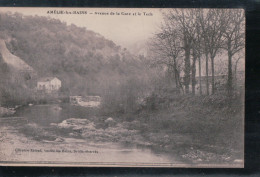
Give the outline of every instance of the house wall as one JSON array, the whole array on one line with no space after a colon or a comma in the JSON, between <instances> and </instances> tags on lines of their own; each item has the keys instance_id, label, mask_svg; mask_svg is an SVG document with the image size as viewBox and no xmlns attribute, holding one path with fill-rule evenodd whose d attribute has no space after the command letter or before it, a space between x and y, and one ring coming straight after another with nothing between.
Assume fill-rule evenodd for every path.
<instances>
[{"instance_id":1,"label":"house wall","mask_svg":"<svg viewBox=\"0 0 260 177\"><path fill-rule=\"evenodd\" d=\"M40 90L46 90L47 92L50 91L55 91L60 89L61 87L61 81L55 78L56 79L50 80L52 81L42 82L38 82L37 85L37 89Z\"/></svg>"},{"instance_id":2,"label":"house wall","mask_svg":"<svg viewBox=\"0 0 260 177\"><path fill-rule=\"evenodd\" d=\"M59 90L61 87L61 81L55 78L56 79L51 80L50 83L50 89L53 90Z\"/></svg>"},{"instance_id":3,"label":"house wall","mask_svg":"<svg viewBox=\"0 0 260 177\"><path fill-rule=\"evenodd\" d=\"M37 85L37 89L40 90L50 90L50 82L38 82Z\"/></svg>"}]
</instances>

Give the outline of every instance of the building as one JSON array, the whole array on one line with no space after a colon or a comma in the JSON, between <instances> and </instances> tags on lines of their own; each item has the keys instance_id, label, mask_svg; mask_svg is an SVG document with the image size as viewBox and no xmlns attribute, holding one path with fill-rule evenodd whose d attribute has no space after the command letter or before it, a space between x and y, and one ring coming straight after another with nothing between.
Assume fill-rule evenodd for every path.
<instances>
[{"instance_id":1,"label":"building","mask_svg":"<svg viewBox=\"0 0 260 177\"><path fill-rule=\"evenodd\" d=\"M202 93L206 93L207 85L207 76L205 75L200 76L202 77L197 76L195 77L196 81L195 88L195 92L196 94L199 93L200 87L200 82L201 80ZM223 74L219 74L214 75L214 80L215 88L217 88L221 87L226 84L227 80L227 75ZM208 77L209 91L210 94L212 87L212 77L210 74ZM192 90L192 82L190 79L189 87L190 93ZM184 77L181 77L181 81L184 86Z\"/></svg>"},{"instance_id":2,"label":"building","mask_svg":"<svg viewBox=\"0 0 260 177\"><path fill-rule=\"evenodd\" d=\"M215 83L218 82L222 83L226 82L227 78L227 75L223 74L219 75L215 75L214 77ZM201 80L201 83L205 85L207 80L207 76L206 75L202 75L199 79L199 76L196 76L196 84L199 84L199 80ZM211 84L211 81L212 77L210 74L208 77L208 83ZM184 77L181 77L181 82L184 83ZM190 81L190 86L192 82ZM191 80L192 79L190 76L190 80Z\"/></svg>"},{"instance_id":3,"label":"building","mask_svg":"<svg viewBox=\"0 0 260 177\"><path fill-rule=\"evenodd\" d=\"M70 103L74 105L77 105L79 101L80 103L82 100L82 96L70 96Z\"/></svg>"},{"instance_id":4,"label":"building","mask_svg":"<svg viewBox=\"0 0 260 177\"><path fill-rule=\"evenodd\" d=\"M37 90L39 91L43 91L47 93L57 92L61 87L61 82L58 78L54 77L43 77L45 78L40 78L37 83Z\"/></svg>"}]
</instances>

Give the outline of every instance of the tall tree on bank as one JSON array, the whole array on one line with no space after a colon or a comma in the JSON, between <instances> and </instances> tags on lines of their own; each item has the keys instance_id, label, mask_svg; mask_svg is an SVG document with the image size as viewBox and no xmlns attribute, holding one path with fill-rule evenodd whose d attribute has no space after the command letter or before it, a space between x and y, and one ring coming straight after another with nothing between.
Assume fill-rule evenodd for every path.
<instances>
[{"instance_id":1,"label":"tall tree on bank","mask_svg":"<svg viewBox=\"0 0 260 177\"><path fill-rule=\"evenodd\" d=\"M196 45L197 47L198 56L199 72L199 91L200 95L202 95L202 91L201 76L201 58L202 54L201 50L202 46L201 40L202 42L201 32L200 28L197 27L197 37L196 39L198 44Z\"/></svg>"},{"instance_id":2,"label":"tall tree on bank","mask_svg":"<svg viewBox=\"0 0 260 177\"><path fill-rule=\"evenodd\" d=\"M232 66L232 57L237 53L242 50L245 46L245 18L244 11L240 9L233 9L227 11L225 19L226 19L226 24L227 26L225 32L224 30L224 34L225 40L224 38L225 43L224 48L227 51L228 55L228 76L227 83L228 93L231 98L233 94L233 85Z\"/></svg>"},{"instance_id":3,"label":"tall tree on bank","mask_svg":"<svg viewBox=\"0 0 260 177\"><path fill-rule=\"evenodd\" d=\"M208 61L210 57L211 63L211 74L212 72L211 80L211 84L212 88L211 93L214 94L215 90L215 74L214 61L217 54L220 50L223 45L223 35L225 31L226 24L225 17L225 11L227 10L219 9L212 9L208 10L200 10L198 13L198 21L200 25L202 33L203 40L204 46L204 52L206 60L206 72L207 96L209 93L208 70Z\"/></svg>"},{"instance_id":4,"label":"tall tree on bank","mask_svg":"<svg viewBox=\"0 0 260 177\"><path fill-rule=\"evenodd\" d=\"M197 17L199 25L197 26L197 30L201 31L202 37L202 44L205 57L205 63L206 79L206 94L209 95L209 90L208 73L208 58L209 54L208 47L208 36L207 32L209 24L208 25L209 19L210 18L206 15L205 15L203 10L201 8L198 12Z\"/></svg>"},{"instance_id":5,"label":"tall tree on bank","mask_svg":"<svg viewBox=\"0 0 260 177\"><path fill-rule=\"evenodd\" d=\"M165 23L161 25L161 31L155 35L151 42L149 44L151 52L152 50L154 63L158 64L162 64L166 66L173 77L170 79L174 79L176 87L179 90L183 90L182 84L180 78L180 64L179 59L180 61L180 55L182 50L181 45L181 40L179 32L179 30L172 28L170 24L166 21L165 22Z\"/></svg>"},{"instance_id":6,"label":"tall tree on bank","mask_svg":"<svg viewBox=\"0 0 260 177\"><path fill-rule=\"evenodd\" d=\"M172 23L171 24L172 28L178 26L182 36L182 46L184 53L184 80L185 92L189 94L189 87L191 79L190 75L191 73L191 62L190 58L191 54L193 39L194 34L196 30L195 25L196 27L196 21L195 14L196 10L194 9L186 10L188 9L174 9L176 10L170 12L167 20Z\"/></svg>"},{"instance_id":7,"label":"tall tree on bank","mask_svg":"<svg viewBox=\"0 0 260 177\"><path fill-rule=\"evenodd\" d=\"M194 46L192 49L192 60L191 73L191 77L192 91L192 95L195 95L196 89L195 90L196 82L196 63L198 56L197 52Z\"/></svg>"},{"instance_id":8,"label":"tall tree on bank","mask_svg":"<svg viewBox=\"0 0 260 177\"><path fill-rule=\"evenodd\" d=\"M195 94L195 87L197 83L196 78L196 61L198 61L199 71L199 91L200 95L202 95L202 91L201 74L201 55L203 51L202 48L202 35L200 26L198 18L199 10L196 10L196 30L193 37L193 41L192 54L193 58L192 69L192 93Z\"/></svg>"},{"instance_id":9,"label":"tall tree on bank","mask_svg":"<svg viewBox=\"0 0 260 177\"><path fill-rule=\"evenodd\" d=\"M191 81L192 87L192 93L195 94L196 78L196 64L198 61L199 67L200 94L202 94L201 73L203 69L206 74L206 86L207 96L210 92L209 87L209 75L211 72L211 93L214 94L215 90L215 58L217 54L221 52L223 48L227 50L229 59L228 68L228 88L232 93L232 57L244 47L244 33L243 25L240 23L244 23L244 17L237 15L237 12L242 10L204 9L179 9L177 10L171 10L164 13L164 23L168 25L161 27L160 35L157 35L157 43L161 40L167 43L168 46L173 46L170 44L174 44L175 38L178 42L178 50L182 49L183 57L173 57L185 63L182 70L184 73L183 84L185 87L185 92L189 94L189 86ZM171 47L167 48L163 47L168 51L164 53L168 56L163 58L162 48L160 52L159 60L173 55ZM179 63L169 59L169 63L173 63L172 71L176 72L174 68L177 68L179 74L180 70L175 63ZM201 56L205 54L205 68L201 68ZM178 85L182 85L180 81Z\"/></svg>"}]
</instances>

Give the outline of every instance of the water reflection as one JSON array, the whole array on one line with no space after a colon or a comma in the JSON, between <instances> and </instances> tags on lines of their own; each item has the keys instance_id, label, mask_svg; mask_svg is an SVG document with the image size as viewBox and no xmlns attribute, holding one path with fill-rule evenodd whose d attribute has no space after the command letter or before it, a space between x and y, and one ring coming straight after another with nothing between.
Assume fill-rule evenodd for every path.
<instances>
[{"instance_id":1,"label":"water reflection","mask_svg":"<svg viewBox=\"0 0 260 177\"><path fill-rule=\"evenodd\" d=\"M37 123L38 124L42 126L47 126L51 124L52 123L57 123L61 122L66 119L74 117L77 118L86 118L92 114L94 113L89 109L91 108L83 108L79 106L72 106L68 104L63 104L59 105L57 104L55 105L39 105L27 107L24 107L20 109L16 112L15 116L22 117L27 117L29 122Z\"/></svg>"}]
</instances>

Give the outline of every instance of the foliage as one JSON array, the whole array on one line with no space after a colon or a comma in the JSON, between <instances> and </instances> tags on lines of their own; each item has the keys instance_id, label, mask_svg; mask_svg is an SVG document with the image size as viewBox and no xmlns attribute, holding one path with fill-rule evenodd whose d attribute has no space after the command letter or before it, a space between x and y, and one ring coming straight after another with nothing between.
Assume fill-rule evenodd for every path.
<instances>
[{"instance_id":1,"label":"foliage","mask_svg":"<svg viewBox=\"0 0 260 177\"><path fill-rule=\"evenodd\" d=\"M147 67L147 62L143 59L133 57L127 50L123 50L112 41L106 39L102 36L85 28L69 25L58 20L46 17L32 16L24 16L20 14L0 13L1 24L0 29L1 36L6 42L7 46L11 53L19 57L36 70L38 77L55 76L59 78L62 82L62 92L71 95L95 95L106 96L105 101L110 94L110 102L116 101L110 93L108 95L108 90L114 94L121 90L122 97L124 90L128 90L126 98L129 102L131 96L138 95L137 89L131 90L136 84L140 83L141 77L147 78L147 76L152 74ZM15 92L5 90L10 93L4 93L5 97L10 97ZM12 87L25 96L24 91L18 90L19 86L16 85ZM115 104L121 104L122 100L119 102L115 102ZM133 85L127 83L129 80ZM6 83L4 87L9 88ZM23 80L20 84L25 84ZM140 89L140 86L135 87ZM20 96L16 95L17 99ZM6 78L4 75L2 79Z\"/></svg>"}]
</instances>

